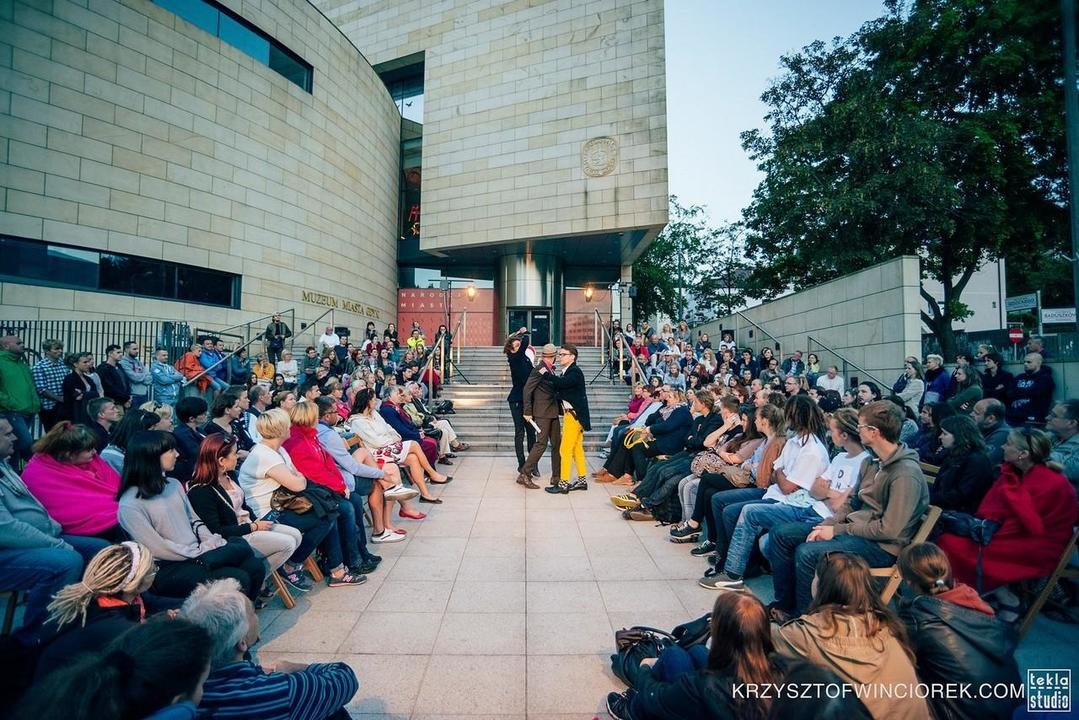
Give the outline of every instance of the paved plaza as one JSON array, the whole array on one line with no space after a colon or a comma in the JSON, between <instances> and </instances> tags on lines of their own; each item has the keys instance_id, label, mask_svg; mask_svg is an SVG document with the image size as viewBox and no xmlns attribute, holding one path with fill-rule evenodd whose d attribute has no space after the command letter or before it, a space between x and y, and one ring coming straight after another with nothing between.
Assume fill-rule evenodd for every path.
<instances>
[{"instance_id":1,"label":"paved plaza","mask_svg":"<svg viewBox=\"0 0 1079 720\"><path fill-rule=\"evenodd\" d=\"M687 546L667 542L667 529L648 522L625 522L608 501L609 495L625 489L592 483L589 490L564 496L525 490L514 484L515 458L463 454L455 461L454 482L440 490L445 504L418 506L430 515L424 521L400 521L409 532L406 542L372 546L385 560L364 585L354 588L319 588L298 599L296 609L284 611L276 600L260 614L262 628L259 658L265 665L280 659L309 662L343 659L355 668L361 687L349 708L355 718L580 718L607 717L603 704L607 691L624 689L608 668L614 629L639 624L668 628L710 610L716 594L696 586L705 562L689 555ZM1079 644L1079 628L1039 620L1019 651L1020 667L1060 667L1062 649L1071 655ZM764 600L770 600L771 580L767 576L748 583ZM590 470L598 468L597 458L589 456Z\"/></svg>"}]
</instances>

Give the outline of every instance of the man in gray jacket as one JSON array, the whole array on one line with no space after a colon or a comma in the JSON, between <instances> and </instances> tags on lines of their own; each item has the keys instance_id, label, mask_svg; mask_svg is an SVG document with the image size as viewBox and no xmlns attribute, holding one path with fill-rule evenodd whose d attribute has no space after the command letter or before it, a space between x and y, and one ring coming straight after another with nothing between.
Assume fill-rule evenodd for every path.
<instances>
[{"instance_id":1,"label":"man in gray jacket","mask_svg":"<svg viewBox=\"0 0 1079 720\"><path fill-rule=\"evenodd\" d=\"M61 535L61 527L30 492L8 461L14 449L14 434L7 420L0 419L0 576L3 589L26 592L23 627L15 634L22 641L30 645L36 641L36 633L46 618L46 608L52 597L60 588L80 580L84 564L109 543L98 538Z\"/></svg>"},{"instance_id":2,"label":"man in gray jacket","mask_svg":"<svg viewBox=\"0 0 1079 720\"><path fill-rule=\"evenodd\" d=\"M149 385L151 381L151 375L139 356L140 348L136 341L126 341L123 347L123 354L120 359L119 363L121 371L125 374L129 382L131 397L131 408L137 408L148 400L149 393Z\"/></svg>"}]
</instances>

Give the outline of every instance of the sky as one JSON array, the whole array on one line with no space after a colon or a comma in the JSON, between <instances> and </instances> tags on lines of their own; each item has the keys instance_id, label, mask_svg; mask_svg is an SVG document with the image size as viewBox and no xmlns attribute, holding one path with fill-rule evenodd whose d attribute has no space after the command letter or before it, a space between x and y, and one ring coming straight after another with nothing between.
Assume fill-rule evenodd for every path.
<instances>
[{"instance_id":1,"label":"sky","mask_svg":"<svg viewBox=\"0 0 1079 720\"><path fill-rule=\"evenodd\" d=\"M704 204L712 225L738 220L762 176L740 145L741 131L764 127L765 107L759 97L780 73L779 57L796 51L815 40L850 35L866 21L883 15L883 2L871 0L665 0L669 190L683 205Z\"/></svg>"}]
</instances>

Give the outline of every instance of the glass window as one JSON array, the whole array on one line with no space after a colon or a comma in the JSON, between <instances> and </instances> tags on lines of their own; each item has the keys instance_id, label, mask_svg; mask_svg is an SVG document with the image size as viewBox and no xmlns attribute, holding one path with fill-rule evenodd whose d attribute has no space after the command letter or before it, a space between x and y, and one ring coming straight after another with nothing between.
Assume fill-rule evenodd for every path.
<instances>
[{"instance_id":1,"label":"glass window","mask_svg":"<svg viewBox=\"0 0 1079 720\"><path fill-rule=\"evenodd\" d=\"M99 289L127 294L160 297L171 297L175 294L174 281L175 270L171 265L153 259L113 254L101 254Z\"/></svg>"},{"instance_id":2,"label":"glass window","mask_svg":"<svg viewBox=\"0 0 1079 720\"><path fill-rule=\"evenodd\" d=\"M233 276L227 273L188 266L177 266L177 298L181 300L206 304L226 306L235 306Z\"/></svg>"},{"instance_id":3,"label":"glass window","mask_svg":"<svg viewBox=\"0 0 1079 720\"><path fill-rule=\"evenodd\" d=\"M270 58L270 44L267 38L261 36L252 29L226 14L222 14L219 23L219 36L224 42L228 43L262 63L268 65Z\"/></svg>"},{"instance_id":4,"label":"glass window","mask_svg":"<svg viewBox=\"0 0 1079 720\"><path fill-rule=\"evenodd\" d=\"M158 4L210 34L216 36L218 35L218 24L220 13L216 7L197 0L156 0Z\"/></svg>"},{"instance_id":5,"label":"glass window","mask_svg":"<svg viewBox=\"0 0 1079 720\"><path fill-rule=\"evenodd\" d=\"M312 72L311 68L304 63L295 56L275 44L270 44L269 49L269 67L310 93Z\"/></svg>"}]
</instances>

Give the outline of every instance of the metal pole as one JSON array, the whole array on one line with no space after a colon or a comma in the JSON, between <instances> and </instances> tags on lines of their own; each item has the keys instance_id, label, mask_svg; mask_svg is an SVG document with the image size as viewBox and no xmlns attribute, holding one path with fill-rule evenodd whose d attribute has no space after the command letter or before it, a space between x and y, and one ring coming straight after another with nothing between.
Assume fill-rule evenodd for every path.
<instances>
[{"instance_id":1,"label":"metal pole","mask_svg":"<svg viewBox=\"0 0 1079 720\"><path fill-rule=\"evenodd\" d=\"M1038 332L1039 337L1044 336L1044 331L1042 319L1042 302L1041 289L1036 292L1036 301L1037 305L1036 308Z\"/></svg>"},{"instance_id":2,"label":"metal pole","mask_svg":"<svg viewBox=\"0 0 1079 720\"><path fill-rule=\"evenodd\" d=\"M1079 308L1079 203L1076 196L1079 192L1079 90L1077 90L1076 14L1075 0L1061 0L1062 22L1064 36L1063 40L1065 120L1068 162L1070 227L1072 244L1073 304ZM1079 331L1079 313L1075 330ZM1039 323L1041 318L1039 305Z\"/></svg>"}]
</instances>

